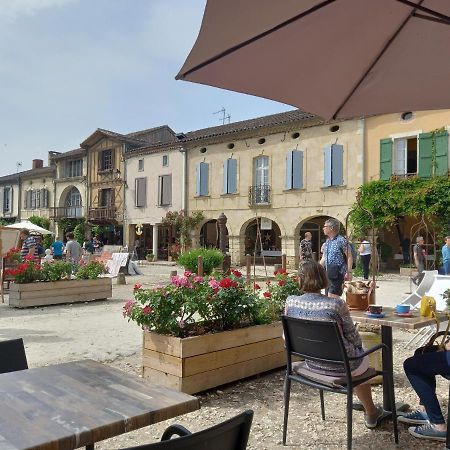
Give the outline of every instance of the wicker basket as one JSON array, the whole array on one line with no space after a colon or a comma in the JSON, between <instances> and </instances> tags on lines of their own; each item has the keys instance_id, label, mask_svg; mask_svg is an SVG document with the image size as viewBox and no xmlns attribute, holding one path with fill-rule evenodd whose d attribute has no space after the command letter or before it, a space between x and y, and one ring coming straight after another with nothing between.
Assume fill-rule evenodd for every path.
<instances>
[{"instance_id":1,"label":"wicker basket","mask_svg":"<svg viewBox=\"0 0 450 450\"><path fill-rule=\"evenodd\" d=\"M354 293L346 292L346 301L349 309L358 310L367 310L369 305L374 303L374 294L372 290L370 293L364 294L358 294Z\"/></svg>"}]
</instances>

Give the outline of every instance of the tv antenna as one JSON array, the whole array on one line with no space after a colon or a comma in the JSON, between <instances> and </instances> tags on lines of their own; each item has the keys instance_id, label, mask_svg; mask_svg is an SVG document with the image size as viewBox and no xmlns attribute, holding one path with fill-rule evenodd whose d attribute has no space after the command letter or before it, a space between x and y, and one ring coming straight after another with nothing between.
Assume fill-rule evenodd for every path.
<instances>
[{"instance_id":1,"label":"tv antenna","mask_svg":"<svg viewBox=\"0 0 450 450\"><path fill-rule=\"evenodd\" d=\"M226 110L223 106L219 111L214 112L213 114L222 114L222 116L219 120L223 121L222 122L222 126L223 125L226 123L227 119L229 124L230 122L231 117L229 113L227 116L226 111Z\"/></svg>"},{"instance_id":2,"label":"tv antenna","mask_svg":"<svg viewBox=\"0 0 450 450\"><path fill-rule=\"evenodd\" d=\"M21 161L17 161L16 164L16 173L20 172L19 171L22 167L22 163Z\"/></svg>"}]
</instances>

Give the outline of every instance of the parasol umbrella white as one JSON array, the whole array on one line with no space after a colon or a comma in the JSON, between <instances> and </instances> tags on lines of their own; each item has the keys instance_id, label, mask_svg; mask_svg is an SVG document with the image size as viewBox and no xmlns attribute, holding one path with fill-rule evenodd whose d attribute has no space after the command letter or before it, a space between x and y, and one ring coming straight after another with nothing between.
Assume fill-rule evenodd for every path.
<instances>
[{"instance_id":1,"label":"parasol umbrella white","mask_svg":"<svg viewBox=\"0 0 450 450\"><path fill-rule=\"evenodd\" d=\"M267 98L289 104L326 119L342 119L396 112L442 109L450 108L450 0L441 0L208 0L199 36L187 59L176 78Z\"/></svg>"},{"instance_id":2,"label":"parasol umbrella white","mask_svg":"<svg viewBox=\"0 0 450 450\"><path fill-rule=\"evenodd\" d=\"M26 229L30 231L31 233L36 234L48 235L49 234L54 234L54 233L30 222L31 221L24 221L16 223L9 225L7 225L6 228L22 229Z\"/></svg>"}]
</instances>

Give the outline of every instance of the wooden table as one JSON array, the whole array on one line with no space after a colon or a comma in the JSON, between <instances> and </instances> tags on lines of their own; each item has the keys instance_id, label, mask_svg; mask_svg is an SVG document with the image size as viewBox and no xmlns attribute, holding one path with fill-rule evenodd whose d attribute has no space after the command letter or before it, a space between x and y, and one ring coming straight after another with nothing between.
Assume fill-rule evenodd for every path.
<instances>
[{"instance_id":1,"label":"wooden table","mask_svg":"<svg viewBox=\"0 0 450 450\"><path fill-rule=\"evenodd\" d=\"M372 324L377 325L381 325L381 332L382 342L390 349L388 353L383 347L382 352L382 360L383 370L393 370L393 361L392 328L410 329L419 329L436 323L434 319L420 316L419 311L412 311L414 316L410 318L401 317L394 314L396 308L387 307L383 306L384 318L378 318L368 317L365 311L351 310L350 315L355 322ZM383 385L383 406L385 410L390 410L389 397L389 393L385 382ZM446 314L442 312L436 312L440 321L445 321L449 319Z\"/></svg>"},{"instance_id":2,"label":"wooden table","mask_svg":"<svg viewBox=\"0 0 450 450\"><path fill-rule=\"evenodd\" d=\"M94 443L117 435L199 409L198 398L149 383L139 378L91 360L79 361L9 373L0 375L0 448L7 450L22 450L26 449L41 450L69 450L85 446L89 449L93 449Z\"/></svg>"}]
</instances>

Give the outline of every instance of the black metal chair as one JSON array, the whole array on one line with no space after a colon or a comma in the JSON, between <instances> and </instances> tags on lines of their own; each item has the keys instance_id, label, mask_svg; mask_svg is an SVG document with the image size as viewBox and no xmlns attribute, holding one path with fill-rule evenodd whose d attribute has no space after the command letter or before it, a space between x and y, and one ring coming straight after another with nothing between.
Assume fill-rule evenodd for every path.
<instances>
[{"instance_id":1,"label":"black metal chair","mask_svg":"<svg viewBox=\"0 0 450 450\"><path fill-rule=\"evenodd\" d=\"M378 375L383 375L383 382L388 384L390 395L391 412L393 421L395 443L398 443L398 435L392 367L388 370L380 371L370 368L360 376L352 377L349 361L358 359L384 347L388 350L386 344L379 344L366 351L357 358L349 357L346 352L341 333L338 324L333 321L319 321L307 320L283 316L282 318L287 354L287 368L285 381L284 404L283 445L286 445L286 441L291 383L293 381L318 389L320 394L322 420L325 420L325 412L323 391L346 394L347 398L347 448L352 449L352 418L353 388L363 383ZM309 370L304 363L293 363L299 365L294 374L292 362L292 356L297 356L307 360L337 364L342 365L342 372L347 375L332 380Z\"/></svg>"},{"instance_id":2,"label":"black metal chair","mask_svg":"<svg viewBox=\"0 0 450 450\"><path fill-rule=\"evenodd\" d=\"M18 339L8 340L4 341L0 341L0 373L4 373L11 372L28 369L28 365L23 341L21 337Z\"/></svg>"},{"instance_id":3,"label":"black metal chair","mask_svg":"<svg viewBox=\"0 0 450 450\"><path fill-rule=\"evenodd\" d=\"M167 428L163 434L160 442L124 449L121 450L177 450L181 449L186 450L246 450L253 416L253 410L248 410L235 417L205 430L193 434L181 425L173 425ZM174 434L181 437L174 439L170 439Z\"/></svg>"}]
</instances>

